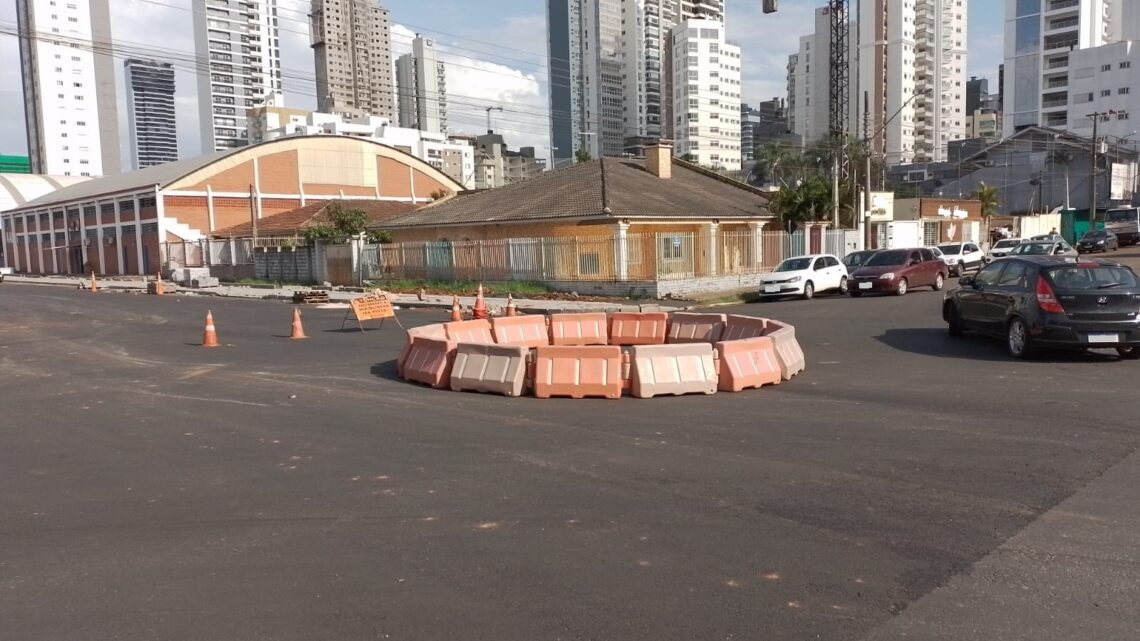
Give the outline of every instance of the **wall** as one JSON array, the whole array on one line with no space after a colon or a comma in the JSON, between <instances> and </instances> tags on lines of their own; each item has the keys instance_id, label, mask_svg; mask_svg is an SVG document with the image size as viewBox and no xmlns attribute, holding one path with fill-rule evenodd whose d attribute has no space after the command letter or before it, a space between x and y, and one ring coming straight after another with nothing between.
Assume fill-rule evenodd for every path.
<instances>
[{"instance_id":1,"label":"wall","mask_svg":"<svg viewBox=\"0 0 1140 641\"><path fill-rule=\"evenodd\" d=\"M275 281L298 283L312 283L317 281L314 275L314 248L309 246L290 248L271 248L267 251L254 251L254 278Z\"/></svg>"}]
</instances>

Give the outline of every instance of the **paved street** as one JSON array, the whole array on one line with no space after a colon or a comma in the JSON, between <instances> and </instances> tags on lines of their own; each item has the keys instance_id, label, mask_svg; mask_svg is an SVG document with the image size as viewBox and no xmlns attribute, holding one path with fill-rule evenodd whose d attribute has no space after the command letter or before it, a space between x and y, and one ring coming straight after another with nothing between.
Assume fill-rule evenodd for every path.
<instances>
[{"instance_id":1,"label":"paved street","mask_svg":"<svg viewBox=\"0 0 1140 641\"><path fill-rule=\"evenodd\" d=\"M4 283L0 296L0 638L18 641L69 639L257 640L366 639L1037 639L1112 639L1134 638L1140 617L1128 596L1137 576L1140 401L1134 392L1140 366L1105 355L1058 355L1012 363L996 340L948 338L939 314L941 294L924 290L897 297L775 302L726 309L793 322L808 359L807 372L780 386L738 394L646 400L535 400L433 391L396 380L393 361L404 339L398 327L339 331L343 310L304 310L309 342L287 341L291 307L283 303L185 296L160 298ZM212 308L223 349L199 348L206 308ZM402 311L405 326L445 320L437 311Z\"/></svg>"}]
</instances>

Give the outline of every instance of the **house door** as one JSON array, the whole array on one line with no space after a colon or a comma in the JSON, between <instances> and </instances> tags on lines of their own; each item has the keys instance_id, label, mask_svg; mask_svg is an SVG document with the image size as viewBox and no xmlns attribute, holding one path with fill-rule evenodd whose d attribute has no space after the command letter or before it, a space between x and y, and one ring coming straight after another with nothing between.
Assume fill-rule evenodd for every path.
<instances>
[{"instance_id":1,"label":"house door","mask_svg":"<svg viewBox=\"0 0 1140 641\"><path fill-rule=\"evenodd\" d=\"M818 226L814 226L810 228L810 253L815 254L822 253L822 228Z\"/></svg>"}]
</instances>

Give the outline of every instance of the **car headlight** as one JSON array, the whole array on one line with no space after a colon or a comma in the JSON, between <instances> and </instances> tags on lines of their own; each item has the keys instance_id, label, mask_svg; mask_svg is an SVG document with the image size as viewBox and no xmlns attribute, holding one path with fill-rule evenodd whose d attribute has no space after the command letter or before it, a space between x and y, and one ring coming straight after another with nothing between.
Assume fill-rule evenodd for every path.
<instances>
[{"instance_id":1,"label":"car headlight","mask_svg":"<svg viewBox=\"0 0 1140 641\"><path fill-rule=\"evenodd\" d=\"M797 276L790 278L787 282L791 283L795 283L801 281L803 277Z\"/></svg>"},{"instance_id":2,"label":"car headlight","mask_svg":"<svg viewBox=\"0 0 1140 641\"><path fill-rule=\"evenodd\" d=\"M878 277L885 280L892 279L896 276L893 272L888 272L883 274L882 274Z\"/></svg>"},{"instance_id":3,"label":"car headlight","mask_svg":"<svg viewBox=\"0 0 1140 641\"><path fill-rule=\"evenodd\" d=\"M1105 241L1103 240L1097 241L1096 245L1104 245L1105 243Z\"/></svg>"}]
</instances>

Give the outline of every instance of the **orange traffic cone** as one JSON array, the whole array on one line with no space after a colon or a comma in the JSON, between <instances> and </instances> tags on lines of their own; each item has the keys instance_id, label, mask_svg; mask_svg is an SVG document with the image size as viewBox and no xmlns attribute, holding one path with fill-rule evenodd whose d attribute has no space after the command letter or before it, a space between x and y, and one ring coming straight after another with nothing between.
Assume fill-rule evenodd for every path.
<instances>
[{"instance_id":1,"label":"orange traffic cone","mask_svg":"<svg viewBox=\"0 0 1140 641\"><path fill-rule=\"evenodd\" d=\"M219 347L219 344L211 311L208 311L206 321L202 345L204 347Z\"/></svg>"},{"instance_id":2,"label":"orange traffic cone","mask_svg":"<svg viewBox=\"0 0 1140 641\"><path fill-rule=\"evenodd\" d=\"M505 315L508 317L513 317L517 315L517 307L513 299L513 297L509 292L508 296Z\"/></svg>"},{"instance_id":3,"label":"orange traffic cone","mask_svg":"<svg viewBox=\"0 0 1140 641\"><path fill-rule=\"evenodd\" d=\"M90 292L94 293L98 291L98 288L96 282L95 272L96 271L92 270L91 275Z\"/></svg>"},{"instance_id":4,"label":"orange traffic cone","mask_svg":"<svg viewBox=\"0 0 1140 641\"><path fill-rule=\"evenodd\" d=\"M482 284L480 284L477 293L476 299L472 311L472 319L488 319L488 311L484 297L484 293Z\"/></svg>"},{"instance_id":5,"label":"orange traffic cone","mask_svg":"<svg viewBox=\"0 0 1140 641\"><path fill-rule=\"evenodd\" d=\"M288 338L295 340L308 338L304 332L300 310L298 308L294 308L291 334Z\"/></svg>"},{"instance_id":6,"label":"orange traffic cone","mask_svg":"<svg viewBox=\"0 0 1140 641\"><path fill-rule=\"evenodd\" d=\"M164 295L164 289L163 282L161 276L161 271L156 272L155 293L156 295L160 296Z\"/></svg>"},{"instance_id":7,"label":"orange traffic cone","mask_svg":"<svg viewBox=\"0 0 1140 641\"><path fill-rule=\"evenodd\" d=\"M459 300L458 296L454 294L453 299L453 304L451 310L451 322L459 321L463 320L462 315L462 311Z\"/></svg>"}]
</instances>

